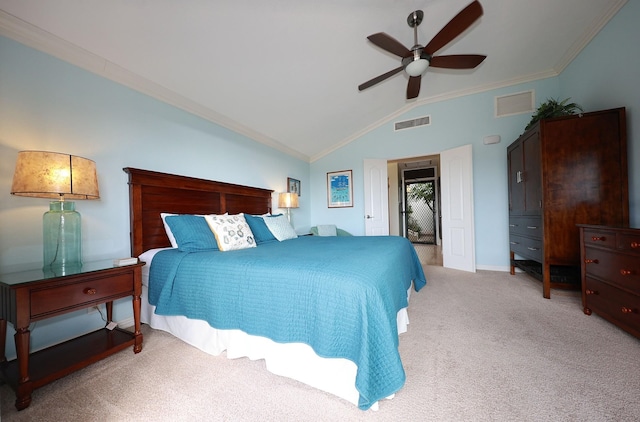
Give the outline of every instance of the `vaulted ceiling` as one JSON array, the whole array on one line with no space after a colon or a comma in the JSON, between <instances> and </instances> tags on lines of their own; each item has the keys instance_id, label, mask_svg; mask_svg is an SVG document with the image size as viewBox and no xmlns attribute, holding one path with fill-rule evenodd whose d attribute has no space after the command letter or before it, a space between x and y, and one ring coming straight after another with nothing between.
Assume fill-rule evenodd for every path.
<instances>
[{"instance_id":1,"label":"vaulted ceiling","mask_svg":"<svg viewBox=\"0 0 640 422\"><path fill-rule=\"evenodd\" d=\"M403 72L361 92L357 86L400 65L400 59L369 42L366 36L384 31L410 49L414 43L413 29L407 25L407 16L415 10L424 10L424 18L418 29L418 42L423 45L472 0L266 0L109 0L0 0L0 34L11 38L153 96L310 162L417 105L559 74L627 0L480 0L485 14L458 37L441 49L438 54L484 54L488 58L474 70L427 69L418 98L406 100L407 75Z\"/></svg>"}]
</instances>

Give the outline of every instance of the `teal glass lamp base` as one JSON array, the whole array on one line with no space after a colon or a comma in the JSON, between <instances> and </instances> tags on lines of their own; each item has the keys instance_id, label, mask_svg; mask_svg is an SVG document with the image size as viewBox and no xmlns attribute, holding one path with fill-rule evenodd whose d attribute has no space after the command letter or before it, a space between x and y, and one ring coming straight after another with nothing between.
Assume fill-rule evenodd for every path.
<instances>
[{"instance_id":1,"label":"teal glass lamp base","mask_svg":"<svg viewBox=\"0 0 640 422\"><path fill-rule=\"evenodd\" d=\"M43 215L43 232L44 256L43 269L48 272L53 272L60 275L67 273L72 273L80 269L82 265L81 246L81 216L75 209L75 203L71 201L55 201L50 203L50 210Z\"/></svg>"}]
</instances>

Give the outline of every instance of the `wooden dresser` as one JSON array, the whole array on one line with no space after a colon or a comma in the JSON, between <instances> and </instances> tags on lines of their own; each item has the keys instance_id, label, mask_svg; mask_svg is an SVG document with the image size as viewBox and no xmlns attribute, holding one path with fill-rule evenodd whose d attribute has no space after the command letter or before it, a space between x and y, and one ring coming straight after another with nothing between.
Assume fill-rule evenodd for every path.
<instances>
[{"instance_id":1,"label":"wooden dresser","mask_svg":"<svg viewBox=\"0 0 640 422\"><path fill-rule=\"evenodd\" d=\"M581 250L582 302L585 314L589 315L594 312L619 327L640 339L640 229L623 228L589 225L579 225Z\"/></svg>"},{"instance_id":2,"label":"wooden dresser","mask_svg":"<svg viewBox=\"0 0 640 422\"><path fill-rule=\"evenodd\" d=\"M540 120L507 148L509 201L509 230L511 274L517 266L543 281L543 297L550 298L550 288L580 288L580 254L578 224L592 224L618 226L627 226L629 221L628 200L626 129L625 108L619 108L571 116Z\"/></svg>"}]
</instances>

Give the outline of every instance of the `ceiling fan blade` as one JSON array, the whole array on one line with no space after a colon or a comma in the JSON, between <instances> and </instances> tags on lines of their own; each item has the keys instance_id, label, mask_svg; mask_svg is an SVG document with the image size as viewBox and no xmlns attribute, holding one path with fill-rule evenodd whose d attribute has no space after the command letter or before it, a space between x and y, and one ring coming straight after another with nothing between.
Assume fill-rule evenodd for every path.
<instances>
[{"instance_id":1,"label":"ceiling fan blade","mask_svg":"<svg viewBox=\"0 0 640 422\"><path fill-rule=\"evenodd\" d=\"M457 69L469 69L477 67L481 63L482 63L487 56L481 55L446 55L444 56L435 56L431 58L430 67Z\"/></svg>"},{"instance_id":2,"label":"ceiling fan blade","mask_svg":"<svg viewBox=\"0 0 640 422\"><path fill-rule=\"evenodd\" d=\"M403 70L403 66L394 69L390 71L376 77L358 86L359 91L361 91L374 85L402 71Z\"/></svg>"},{"instance_id":3,"label":"ceiling fan blade","mask_svg":"<svg viewBox=\"0 0 640 422\"><path fill-rule=\"evenodd\" d=\"M381 48L391 53L403 58L409 55L411 55L411 51L404 46L398 41L392 37L385 33L382 32L371 35L367 37L372 43Z\"/></svg>"},{"instance_id":4,"label":"ceiling fan blade","mask_svg":"<svg viewBox=\"0 0 640 422\"><path fill-rule=\"evenodd\" d=\"M415 98L419 95L421 82L421 76L417 76L413 77L412 75L409 80L407 88L407 99L411 99Z\"/></svg>"},{"instance_id":5,"label":"ceiling fan blade","mask_svg":"<svg viewBox=\"0 0 640 422\"><path fill-rule=\"evenodd\" d=\"M470 4L460 12L443 28L440 31L429 43L424 49L425 53L432 55L451 41L473 24L483 13L482 5L476 0Z\"/></svg>"}]
</instances>

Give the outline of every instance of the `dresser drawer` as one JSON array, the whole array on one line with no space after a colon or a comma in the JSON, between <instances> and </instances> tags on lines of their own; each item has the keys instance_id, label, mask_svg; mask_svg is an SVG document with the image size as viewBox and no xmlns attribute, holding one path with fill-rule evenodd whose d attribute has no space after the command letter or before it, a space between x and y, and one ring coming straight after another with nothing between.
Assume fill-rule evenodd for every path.
<instances>
[{"instance_id":1,"label":"dresser drawer","mask_svg":"<svg viewBox=\"0 0 640 422\"><path fill-rule=\"evenodd\" d=\"M586 308L602 316L626 330L637 334L640 330L640 296L630 294L608 284L586 277L585 280L585 308Z\"/></svg>"},{"instance_id":2,"label":"dresser drawer","mask_svg":"<svg viewBox=\"0 0 640 422\"><path fill-rule=\"evenodd\" d=\"M617 245L618 249L626 251L631 251L640 254L640 235L626 234L617 234Z\"/></svg>"},{"instance_id":3,"label":"dresser drawer","mask_svg":"<svg viewBox=\"0 0 640 422\"><path fill-rule=\"evenodd\" d=\"M584 229L584 242L585 246L594 245L613 249L617 248L616 233L607 231L600 230Z\"/></svg>"},{"instance_id":4,"label":"dresser drawer","mask_svg":"<svg viewBox=\"0 0 640 422\"><path fill-rule=\"evenodd\" d=\"M542 239L535 239L517 235L512 234L509 236L510 242L510 250L520 256L534 260L538 262L542 262Z\"/></svg>"},{"instance_id":5,"label":"dresser drawer","mask_svg":"<svg viewBox=\"0 0 640 422\"><path fill-rule=\"evenodd\" d=\"M35 289L30 292L31 316L33 318L50 313L59 311L74 307L79 308L84 308L91 303L99 303L104 300L132 295L134 290L134 281L133 272L130 273L118 274L105 277L97 277L91 280L84 278L78 282L47 288Z\"/></svg>"},{"instance_id":6,"label":"dresser drawer","mask_svg":"<svg viewBox=\"0 0 640 422\"><path fill-rule=\"evenodd\" d=\"M602 279L640 295L640 261L639 257L616 253L613 251L604 250L593 248L585 248L585 266L586 276L592 276Z\"/></svg>"},{"instance_id":7,"label":"dresser drawer","mask_svg":"<svg viewBox=\"0 0 640 422\"><path fill-rule=\"evenodd\" d=\"M542 238L542 222L541 217L517 217L511 216L509 219L509 230L510 234L517 234L539 238Z\"/></svg>"}]
</instances>

